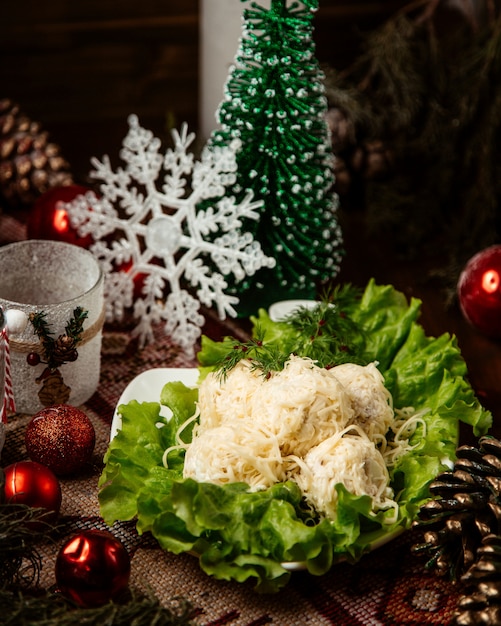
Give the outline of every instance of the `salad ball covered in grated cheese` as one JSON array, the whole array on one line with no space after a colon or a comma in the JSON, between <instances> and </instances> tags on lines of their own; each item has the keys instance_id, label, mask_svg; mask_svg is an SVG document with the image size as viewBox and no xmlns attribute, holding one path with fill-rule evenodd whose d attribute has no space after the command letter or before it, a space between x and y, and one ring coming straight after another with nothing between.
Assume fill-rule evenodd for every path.
<instances>
[{"instance_id":1,"label":"salad ball covered in grated cheese","mask_svg":"<svg viewBox=\"0 0 501 626\"><path fill-rule=\"evenodd\" d=\"M391 394L384 384L384 377L373 362L365 366L352 363L345 363L331 369L332 374L341 382L351 402L354 413L354 417L351 423L359 426L372 441L385 435L394 420L394 414Z\"/></svg>"},{"instance_id":2,"label":"salad ball covered in grated cheese","mask_svg":"<svg viewBox=\"0 0 501 626\"><path fill-rule=\"evenodd\" d=\"M252 420L266 431L274 433L277 437L284 454L292 453L302 455L312 446L322 441L328 436L343 429L354 417L350 399L340 382L326 369L319 367L311 359L292 355L281 371L276 372L257 389L252 398Z\"/></svg>"},{"instance_id":3,"label":"salad ball covered in grated cheese","mask_svg":"<svg viewBox=\"0 0 501 626\"><path fill-rule=\"evenodd\" d=\"M200 417L200 431L222 425L229 421L232 422L249 417L251 410L251 404L252 398L257 389L261 386L263 378L261 372L251 368L250 362L243 360L230 370L224 378L219 377L217 373L211 372L199 386L198 399L198 406Z\"/></svg>"},{"instance_id":4,"label":"salad ball covered in grated cheese","mask_svg":"<svg viewBox=\"0 0 501 626\"><path fill-rule=\"evenodd\" d=\"M342 436L335 434L311 449L299 463L300 469L294 477L308 503L314 507L316 511L330 518L336 518L337 498L336 484L342 483L349 492L355 495L367 495L373 498L375 505L382 507L391 505L388 470L381 454L371 441L365 436L346 434Z\"/></svg>"},{"instance_id":5,"label":"salad ball covered in grated cheese","mask_svg":"<svg viewBox=\"0 0 501 626\"><path fill-rule=\"evenodd\" d=\"M200 482L209 482L223 485L228 483L243 482L247 483L253 491L266 488L285 479L284 467L280 450L276 443L276 438L272 438L256 429L251 428L248 424L240 424L233 427L227 424L206 430L196 437L186 451L184 466L184 478L190 477Z\"/></svg>"}]
</instances>

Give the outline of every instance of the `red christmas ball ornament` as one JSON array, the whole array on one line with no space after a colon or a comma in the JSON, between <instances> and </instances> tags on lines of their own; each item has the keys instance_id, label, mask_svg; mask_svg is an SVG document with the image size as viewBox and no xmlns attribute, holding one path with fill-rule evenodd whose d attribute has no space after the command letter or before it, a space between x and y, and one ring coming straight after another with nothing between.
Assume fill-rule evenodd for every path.
<instances>
[{"instance_id":1,"label":"red christmas ball ornament","mask_svg":"<svg viewBox=\"0 0 501 626\"><path fill-rule=\"evenodd\" d=\"M46 465L57 475L67 475L82 470L90 460L95 446L95 432L93 424L89 418L81 409L68 405L62 404L44 408L34 415L28 425L25 432L25 443L27 452L30 459Z\"/></svg>"},{"instance_id":2,"label":"red christmas ball ornament","mask_svg":"<svg viewBox=\"0 0 501 626\"><path fill-rule=\"evenodd\" d=\"M53 187L38 197L34 204L27 223L27 230L28 238L32 239L57 240L87 248L92 244L94 240L91 234L81 238L71 226L68 214L63 204L70 202L79 196L92 191L90 188L78 185L69 185L67 186Z\"/></svg>"},{"instance_id":3,"label":"red christmas ball ornament","mask_svg":"<svg viewBox=\"0 0 501 626\"><path fill-rule=\"evenodd\" d=\"M69 539L61 548L56 559L55 574L58 587L61 593L83 607L94 607L103 605L110 601L119 599L128 586L130 575L130 558L124 545L109 532L96 530L83 531Z\"/></svg>"},{"instance_id":4,"label":"red christmas ball ornament","mask_svg":"<svg viewBox=\"0 0 501 626\"><path fill-rule=\"evenodd\" d=\"M55 475L48 467L33 461L20 461L7 466L4 470L5 481L4 492L6 503L23 504L32 508L39 508L46 509L49 513L47 521L52 520L59 514L62 498L60 483Z\"/></svg>"},{"instance_id":5,"label":"red christmas ball ornament","mask_svg":"<svg viewBox=\"0 0 501 626\"><path fill-rule=\"evenodd\" d=\"M470 324L483 334L492 338L501 338L501 245L494 245L476 254L468 261L460 275L457 287L459 302L463 314Z\"/></svg>"}]
</instances>

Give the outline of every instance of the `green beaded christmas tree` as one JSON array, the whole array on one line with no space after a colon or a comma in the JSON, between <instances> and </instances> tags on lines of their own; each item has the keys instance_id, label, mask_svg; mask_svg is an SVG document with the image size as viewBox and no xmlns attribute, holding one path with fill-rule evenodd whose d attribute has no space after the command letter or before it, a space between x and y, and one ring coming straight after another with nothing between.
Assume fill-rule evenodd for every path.
<instances>
[{"instance_id":1,"label":"green beaded christmas tree","mask_svg":"<svg viewBox=\"0 0 501 626\"><path fill-rule=\"evenodd\" d=\"M324 77L316 58L313 37L313 18L319 0L307 0L301 3L284 0L271 0L270 9L253 2L243 13L243 32L239 48L225 87L225 97L218 110L220 129L213 131L207 147L226 145L236 138L242 142L237 157L237 182L232 191L238 197L252 190L255 199L263 200L260 219L244 225L261 244L264 253L276 259L276 268L261 270L243 282L229 287L238 292L241 304L240 314L247 314L274 301L291 298L315 298L320 284L337 275L342 254L342 234L336 217L337 197L333 191L333 160L326 121L327 101L325 97Z\"/></svg>"}]
</instances>

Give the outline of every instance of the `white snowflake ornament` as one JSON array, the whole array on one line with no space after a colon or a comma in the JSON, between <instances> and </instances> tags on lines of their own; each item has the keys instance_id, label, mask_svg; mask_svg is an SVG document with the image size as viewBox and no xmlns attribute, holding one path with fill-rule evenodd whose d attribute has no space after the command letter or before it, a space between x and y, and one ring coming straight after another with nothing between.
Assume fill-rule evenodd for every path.
<instances>
[{"instance_id":1,"label":"white snowflake ornament","mask_svg":"<svg viewBox=\"0 0 501 626\"><path fill-rule=\"evenodd\" d=\"M204 149L198 162L188 150L195 137L183 124L180 133L173 131L174 147L162 155L160 140L140 126L136 115L130 115L128 131L120 155L126 166L113 171L109 158L90 160L95 169L89 175L100 181L101 198L90 192L65 205L72 227L82 236L90 233L96 242L89 247L100 263L105 275L106 321L122 320L126 309L133 307L133 315L138 322L132 333L138 337L140 348L153 341L153 325L163 322L165 332L191 356L205 320L199 311L201 303L208 307L216 306L220 319L236 315L237 297L225 294L227 283L223 276L233 274L237 281L251 275L262 267L274 267L275 260L265 255L250 233L240 231L243 218L259 219L258 209L263 202L252 201L252 193L239 202L224 193L235 182L237 169L236 152L240 146L238 140L224 148ZM135 280L142 279L141 296L134 298Z\"/></svg>"}]
</instances>

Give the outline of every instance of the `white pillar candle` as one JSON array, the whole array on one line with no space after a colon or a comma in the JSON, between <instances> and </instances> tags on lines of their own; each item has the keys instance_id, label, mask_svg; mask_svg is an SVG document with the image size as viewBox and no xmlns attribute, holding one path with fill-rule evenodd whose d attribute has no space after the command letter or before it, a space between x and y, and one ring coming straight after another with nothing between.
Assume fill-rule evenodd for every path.
<instances>
[{"instance_id":1,"label":"white pillar candle","mask_svg":"<svg viewBox=\"0 0 501 626\"><path fill-rule=\"evenodd\" d=\"M242 17L244 8L251 3L238 0L200 0L200 58L199 69L200 73L199 136L205 141L213 130L218 127L216 116L217 109L224 96L224 88L230 69L238 50L242 29ZM259 4L266 7L270 7L270 0L260 0Z\"/></svg>"},{"instance_id":2,"label":"white pillar candle","mask_svg":"<svg viewBox=\"0 0 501 626\"><path fill-rule=\"evenodd\" d=\"M243 8L245 4L238 0L200 0L200 105L199 110L201 139L206 140L212 131L217 127L216 111L223 98L224 85L237 51L241 34Z\"/></svg>"}]
</instances>

